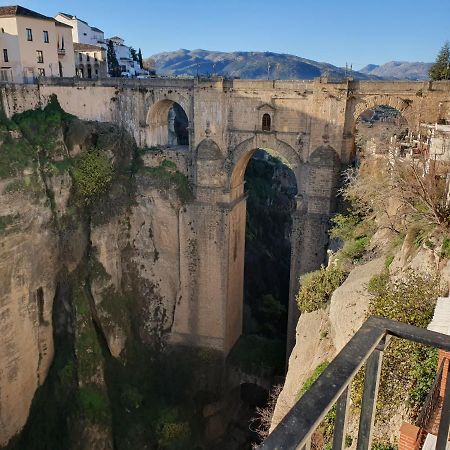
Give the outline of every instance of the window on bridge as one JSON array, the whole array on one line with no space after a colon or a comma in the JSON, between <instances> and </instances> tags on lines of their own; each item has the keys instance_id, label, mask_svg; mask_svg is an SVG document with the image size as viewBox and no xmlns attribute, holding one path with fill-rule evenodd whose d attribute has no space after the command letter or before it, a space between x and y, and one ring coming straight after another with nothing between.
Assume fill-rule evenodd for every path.
<instances>
[{"instance_id":1,"label":"window on bridge","mask_svg":"<svg viewBox=\"0 0 450 450\"><path fill-rule=\"evenodd\" d=\"M265 113L262 118L262 131L270 131L271 129L271 116L267 113Z\"/></svg>"}]
</instances>

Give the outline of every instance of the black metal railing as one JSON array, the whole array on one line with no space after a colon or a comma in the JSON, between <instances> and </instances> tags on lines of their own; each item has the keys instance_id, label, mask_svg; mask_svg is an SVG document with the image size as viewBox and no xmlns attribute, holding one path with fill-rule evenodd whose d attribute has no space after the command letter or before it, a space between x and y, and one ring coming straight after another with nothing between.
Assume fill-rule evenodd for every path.
<instances>
[{"instance_id":1,"label":"black metal railing","mask_svg":"<svg viewBox=\"0 0 450 450\"><path fill-rule=\"evenodd\" d=\"M383 352L392 336L412 341L450 352L450 336L390 320L376 317L370 317L335 358L311 387L292 408L259 448L261 450L290 450L311 448L311 436L336 402L336 416L332 448L334 450L344 450L349 401L350 385L358 370L366 363L364 384L356 450L369 450L371 443ZM447 378L446 387L436 446L436 450L445 450L450 426L450 373Z\"/></svg>"},{"instance_id":2,"label":"black metal railing","mask_svg":"<svg viewBox=\"0 0 450 450\"><path fill-rule=\"evenodd\" d=\"M434 381L427 396L414 424L420 428L427 429L434 414L439 404L441 387L444 366L446 361L442 360Z\"/></svg>"}]
</instances>

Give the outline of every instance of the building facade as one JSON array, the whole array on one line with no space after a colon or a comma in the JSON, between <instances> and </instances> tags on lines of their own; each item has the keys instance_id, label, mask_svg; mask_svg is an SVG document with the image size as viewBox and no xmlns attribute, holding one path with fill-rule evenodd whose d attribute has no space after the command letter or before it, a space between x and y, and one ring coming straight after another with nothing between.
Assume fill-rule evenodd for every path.
<instances>
[{"instance_id":1,"label":"building facade","mask_svg":"<svg viewBox=\"0 0 450 450\"><path fill-rule=\"evenodd\" d=\"M20 6L2 6L0 10L0 80L21 83L33 82L37 77L73 77L75 73L75 66L72 36L72 27L59 22L53 18L45 16Z\"/></svg>"},{"instance_id":2,"label":"building facade","mask_svg":"<svg viewBox=\"0 0 450 450\"><path fill-rule=\"evenodd\" d=\"M128 76L135 76L146 73L148 72L142 69L138 61L133 60L131 52L131 47L125 45L123 39L117 36L107 39L107 42L112 41L117 59L122 73L124 74L128 74Z\"/></svg>"},{"instance_id":3,"label":"building facade","mask_svg":"<svg viewBox=\"0 0 450 450\"><path fill-rule=\"evenodd\" d=\"M76 76L80 78L87 78L92 79L105 78L107 75L107 70L106 51L103 47L87 44L74 43L75 60L76 70Z\"/></svg>"},{"instance_id":4,"label":"building facade","mask_svg":"<svg viewBox=\"0 0 450 450\"><path fill-rule=\"evenodd\" d=\"M55 17L56 20L72 27L72 38L74 43L94 45L95 46L105 46L104 32L96 27L92 27L86 22L73 15L64 13L59 13Z\"/></svg>"}]
</instances>

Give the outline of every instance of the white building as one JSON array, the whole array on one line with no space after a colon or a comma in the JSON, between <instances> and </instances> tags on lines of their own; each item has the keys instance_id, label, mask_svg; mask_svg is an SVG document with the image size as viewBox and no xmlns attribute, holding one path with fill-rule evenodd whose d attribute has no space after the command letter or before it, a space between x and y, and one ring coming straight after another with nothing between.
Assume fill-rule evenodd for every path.
<instances>
[{"instance_id":1,"label":"white building","mask_svg":"<svg viewBox=\"0 0 450 450\"><path fill-rule=\"evenodd\" d=\"M115 36L106 40L105 42L112 41L117 59L122 73L126 73L130 76L136 76L142 74L147 74L148 72L140 68L140 65L138 61L134 61L131 54L131 47L126 46L123 39L117 36Z\"/></svg>"},{"instance_id":2,"label":"white building","mask_svg":"<svg viewBox=\"0 0 450 450\"><path fill-rule=\"evenodd\" d=\"M421 124L421 130L428 145L429 153L428 157L432 160L450 162L450 125L440 124Z\"/></svg>"},{"instance_id":3,"label":"white building","mask_svg":"<svg viewBox=\"0 0 450 450\"><path fill-rule=\"evenodd\" d=\"M74 43L86 44L98 46L100 45L106 47L104 36L104 32L96 27L92 27L86 22L80 19L73 15L64 13L60 13L54 17L55 19L72 27L72 34Z\"/></svg>"}]
</instances>

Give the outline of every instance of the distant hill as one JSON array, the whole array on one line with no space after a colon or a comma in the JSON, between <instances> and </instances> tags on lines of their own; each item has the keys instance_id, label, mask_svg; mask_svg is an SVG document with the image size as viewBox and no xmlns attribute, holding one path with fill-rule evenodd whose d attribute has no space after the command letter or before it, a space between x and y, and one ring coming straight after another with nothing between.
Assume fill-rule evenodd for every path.
<instances>
[{"instance_id":1,"label":"distant hill","mask_svg":"<svg viewBox=\"0 0 450 450\"><path fill-rule=\"evenodd\" d=\"M380 66L372 64L370 64L359 71L364 74L380 77L386 79L396 79L419 80L428 80L428 71L432 64L433 63L413 62L409 62L391 61Z\"/></svg>"},{"instance_id":2,"label":"distant hill","mask_svg":"<svg viewBox=\"0 0 450 450\"><path fill-rule=\"evenodd\" d=\"M223 76L238 77L245 79L267 79L268 62L270 65L270 79L310 79L328 74L330 78L343 78L346 74L345 69L326 63L311 60L292 55L267 52L224 52L201 50L191 50L182 49L175 51L156 54L150 58L154 60L156 72L162 75L198 75L215 74ZM376 75L357 72L352 72L352 76L356 79L381 79Z\"/></svg>"}]
</instances>

